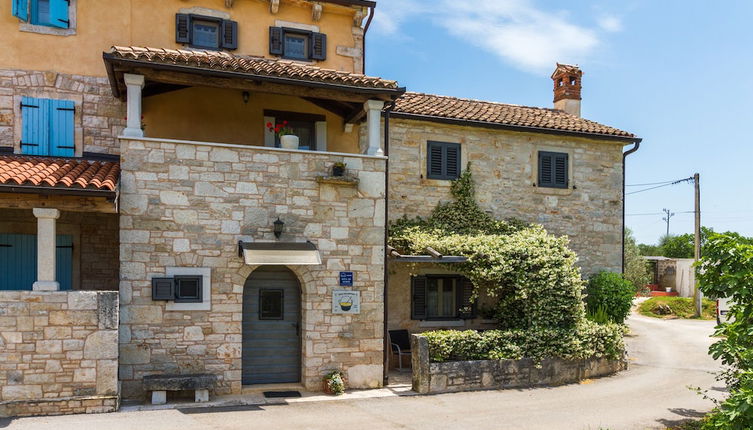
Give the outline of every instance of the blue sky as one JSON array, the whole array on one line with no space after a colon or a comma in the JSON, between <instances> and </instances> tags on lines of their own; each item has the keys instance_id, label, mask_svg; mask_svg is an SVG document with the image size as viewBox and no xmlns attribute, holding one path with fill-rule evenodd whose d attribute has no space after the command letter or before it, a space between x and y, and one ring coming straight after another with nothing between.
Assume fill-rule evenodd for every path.
<instances>
[{"instance_id":1,"label":"blue sky","mask_svg":"<svg viewBox=\"0 0 753 430\"><path fill-rule=\"evenodd\" d=\"M396 79L410 90L525 105L552 106L552 85L549 77L556 61L579 64L583 70L583 117L630 131L644 139L639 151L628 158L627 184L654 183L689 177L696 172L701 174L703 224L718 231L733 230L753 237L753 136L753 31L749 28L753 13L753 2L744 0L715 3L699 0L630 0L618 2L571 2L532 0L379 0L375 18L367 37L367 74ZM661 212L664 207L677 213L671 220L671 233L693 232L693 214L684 212L693 210L693 189L691 184L681 184L626 196L627 214L650 214L627 216L627 226L633 229L639 242L654 244L666 229ZM648 187L627 187L629 192Z\"/></svg>"}]
</instances>

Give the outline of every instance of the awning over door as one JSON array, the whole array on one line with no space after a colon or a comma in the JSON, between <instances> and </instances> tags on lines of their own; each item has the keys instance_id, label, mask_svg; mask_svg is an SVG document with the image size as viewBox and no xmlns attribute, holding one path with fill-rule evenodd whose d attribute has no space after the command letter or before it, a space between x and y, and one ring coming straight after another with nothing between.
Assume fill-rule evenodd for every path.
<instances>
[{"instance_id":1,"label":"awning over door","mask_svg":"<svg viewBox=\"0 0 753 430\"><path fill-rule=\"evenodd\" d=\"M245 264L250 265L318 265L322 264L321 257L318 250L314 244L310 242L241 242L239 244L239 256L244 259Z\"/></svg>"}]
</instances>

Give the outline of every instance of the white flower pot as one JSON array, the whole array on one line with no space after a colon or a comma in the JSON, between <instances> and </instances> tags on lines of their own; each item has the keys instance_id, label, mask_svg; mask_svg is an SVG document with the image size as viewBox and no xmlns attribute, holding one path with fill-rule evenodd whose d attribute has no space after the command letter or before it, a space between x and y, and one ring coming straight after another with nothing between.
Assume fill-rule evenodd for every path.
<instances>
[{"instance_id":1,"label":"white flower pot","mask_svg":"<svg viewBox=\"0 0 753 430\"><path fill-rule=\"evenodd\" d=\"M670 287L666 287L665 290L668 294L669 293L672 291L672 288Z\"/></svg>"},{"instance_id":2,"label":"white flower pot","mask_svg":"<svg viewBox=\"0 0 753 430\"><path fill-rule=\"evenodd\" d=\"M288 149L299 149L299 137L294 135L285 135L280 137L281 148Z\"/></svg>"}]
</instances>

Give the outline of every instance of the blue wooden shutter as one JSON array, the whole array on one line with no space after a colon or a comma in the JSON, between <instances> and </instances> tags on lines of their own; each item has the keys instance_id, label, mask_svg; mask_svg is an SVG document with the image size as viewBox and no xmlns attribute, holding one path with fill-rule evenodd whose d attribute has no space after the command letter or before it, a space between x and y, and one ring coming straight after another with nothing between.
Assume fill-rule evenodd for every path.
<instances>
[{"instance_id":1,"label":"blue wooden shutter","mask_svg":"<svg viewBox=\"0 0 753 430\"><path fill-rule=\"evenodd\" d=\"M29 14L28 0L12 0L12 15L16 17L20 20L24 22L28 22Z\"/></svg>"},{"instance_id":2,"label":"blue wooden shutter","mask_svg":"<svg viewBox=\"0 0 753 430\"><path fill-rule=\"evenodd\" d=\"M411 278L411 319L416 320L423 320L427 318L427 278L424 276L415 276Z\"/></svg>"},{"instance_id":3,"label":"blue wooden shutter","mask_svg":"<svg viewBox=\"0 0 753 430\"><path fill-rule=\"evenodd\" d=\"M176 43L186 44L190 43L190 15L186 14L176 14Z\"/></svg>"},{"instance_id":4,"label":"blue wooden shutter","mask_svg":"<svg viewBox=\"0 0 753 430\"><path fill-rule=\"evenodd\" d=\"M238 26L236 21L226 20L222 20L222 32L221 47L224 49L233 50L237 49L238 41Z\"/></svg>"},{"instance_id":5,"label":"blue wooden shutter","mask_svg":"<svg viewBox=\"0 0 753 430\"><path fill-rule=\"evenodd\" d=\"M56 239L56 280L59 282L60 290L67 291L72 289L73 248L72 235L58 235Z\"/></svg>"},{"instance_id":6,"label":"blue wooden shutter","mask_svg":"<svg viewBox=\"0 0 753 430\"><path fill-rule=\"evenodd\" d=\"M29 97L23 97L21 105L22 115L22 129L21 148L23 154L34 155L48 155L49 151L49 99L37 99Z\"/></svg>"},{"instance_id":7,"label":"blue wooden shutter","mask_svg":"<svg viewBox=\"0 0 753 430\"><path fill-rule=\"evenodd\" d=\"M0 290L31 290L37 274L36 235L14 234L0 234Z\"/></svg>"},{"instance_id":8,"label":"blue wooden shutter","mask_svg":"<svg viewBox=\"0 0 753 430\"><path fill-rule=\"evenodd\" d=\"M269 27L269 53L272 55L283 55L283 29L280 27Z\"/></svg>"},{"instance_id":9,"label":"blue wooden shutter","mask_svg":"<svg viewBox=\"0 0 753 430\"><path fill-rule=\"evenodd\" d=\"M74 117L75 109L73 101L65 100L50 100L50 123L49 128L50 132L50 151L48 155L70 157L74 156L75 149L74 142Z\"/></svg>"},{"instance_id":10,"label":"blue wooden shutter","mask_svg":"<svg viewBox=\"0 0 753 430\"><path fill-rule=\"evenodd\" d=\"M49 0L50 10L50 14L49 25L54 27L65 28L69 28L70 24L69 17L69 0Z\"/></svg>"},{"instance_id":11,"label":"blue wooden shutter","mask_svg":"<svg viewBox=\"0 0 753 430\"><path fill-rule=\"evenodd\" d=\"M312 33L310 44L310 58L314 60L326 60L327 43L327 39L326 34L320 33Z\"/></svg>"}]
</instances>

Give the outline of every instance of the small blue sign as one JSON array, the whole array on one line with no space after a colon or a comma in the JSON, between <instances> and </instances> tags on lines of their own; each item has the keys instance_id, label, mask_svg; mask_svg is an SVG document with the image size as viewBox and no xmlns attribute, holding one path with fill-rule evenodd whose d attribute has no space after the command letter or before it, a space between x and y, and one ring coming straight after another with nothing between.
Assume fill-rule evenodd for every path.
<instances>
[{"instance_id":1,"label":"small blue sign","mask_svg":"<svg viewBox=\"0 0 753 430\"><path fill-rule=\"evenodd\" d=\"M354 278L354 273L352 272L340 272L339 275L339 285L342 286L352 287L353 286Z\"/></svg>"}]
</instances>

